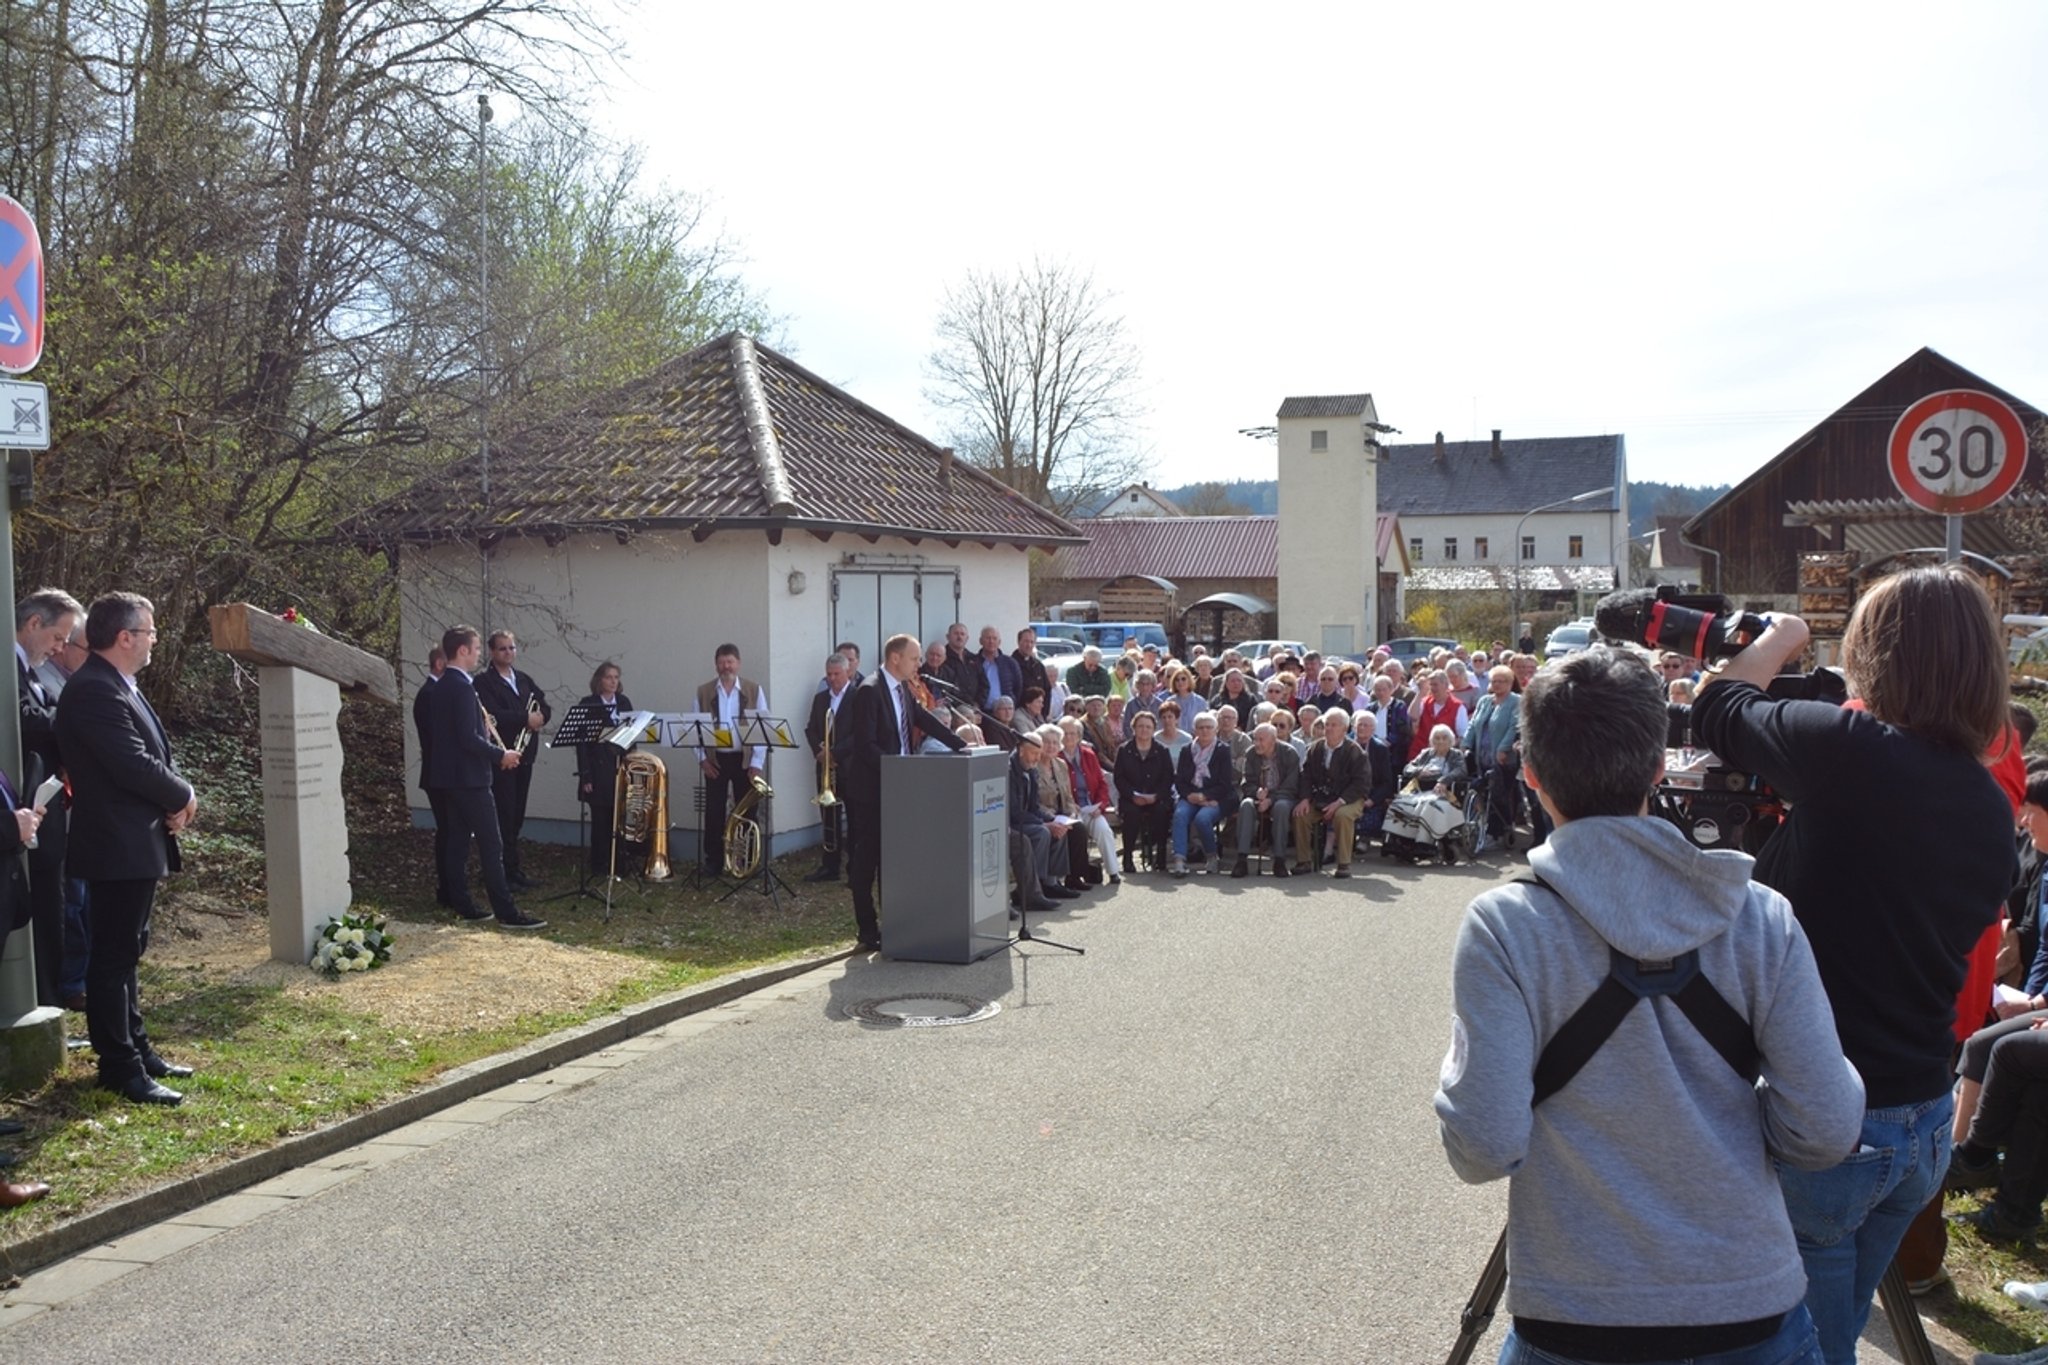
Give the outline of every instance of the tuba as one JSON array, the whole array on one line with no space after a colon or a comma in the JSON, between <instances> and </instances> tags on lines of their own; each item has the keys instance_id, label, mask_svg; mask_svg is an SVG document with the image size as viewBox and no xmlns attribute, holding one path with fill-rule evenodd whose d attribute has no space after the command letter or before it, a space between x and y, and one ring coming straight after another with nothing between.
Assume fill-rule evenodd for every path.
<instances>
[{"instance_id":1,"label":"tuba","mask_svg":"<svg viewBox=\"0 0 2048 1365\"><path fill-rule=\"evenodd\" d=\"M622 756L617 767L614 808L614 837L631 843L649 845L644 875L649 880L665 880L671 875L667 855L668 807L668 781L665 763L656 755L635 751Z\"/></svg>"},{"instance_id":2,"label":"tuba","mask_svg":"<svg viewBox=\"0 0 2048 1365\"><path fill-rule=\"evenodd\" d=\"M750 790L745 793L729 813L724 828L724 844L727 867L737 879L742 881L757 871L763 857L763 834L759 822L752 818L752 812L761 800L773 795L772 789L763 776L752 776Z\"/></svg>"}]
</instances>

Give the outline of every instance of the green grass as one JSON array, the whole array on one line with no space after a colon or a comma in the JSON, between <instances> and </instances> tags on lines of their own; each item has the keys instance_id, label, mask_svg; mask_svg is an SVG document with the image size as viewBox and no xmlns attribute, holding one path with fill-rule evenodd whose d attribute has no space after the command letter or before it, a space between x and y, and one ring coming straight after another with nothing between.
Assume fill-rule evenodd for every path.
<instances>
[{"instance_id":1,"label":"green grass","mask_svg":"<svg viewBox=\"0 0 2048 1365\"><path fill-rule=\"evenodd\" d=\"M721 888L684 890L681 875L665 883L628 883L617 892L609 924L598 902L580 899L541 904L539 897L574 886L580 851L533 846L526 850L527 871L545 884L521 902L551 920L546 940L637 958L631 978L568 1011L522 1017L509 1026L440 1033L397 1031L349 1004L348 977L312 998L231 978L227 971L144 962L139 981L152 1039L165 1055L194 1064L199 1074L177 1084L189 1097L175 1109L130 1104L95 1086L91 1051L73 1052L50 1083L0 1109L30 1120L31 1133L11 1140L23 1154L16 1177L49 1181L51 1196L5 1216L4 1239L14 1242L83 1212L385 1103L454 1067L634 1003L750 967L848 946L854 931L844 888L808 888L801 900L786 896L776 906L750 889L720 903ZM431 836L410 830L357 836L351 849L356 907L391 915L403 958L407 924L446 924L449 918L432 905ZM166 884L163 933L206 911L261 914L261 847L242 834L213 832L187 840L188 865L205 869ZM815 865L815 854L798 854L777 865L791 883ZM158 953L174 959L175 944Z\"/></svg>"},{"instance_id":2,"label":"green grass","mask_svg":"<svg viewBox=\"0 0 2048 1365\"><path fill-rule=\"evenodd\" d=\"M1920 1301L1921 1309L1982 1351L1994 1353L2019 1353L2048 1342L2048 1316L2020 1305L2003 1295L2002 1286L2011 1279L2032 1282L2048 1281L2048 1256L2038 1244L2016 1246L1983 1240L1974 1229L1949 1223L1949 1247L1943 1262L1954 1287ZM1946 1202L1946 1213L1972 1211L1982 1205L1977 1195L1951 1195Z\"/></svg>"}]
</instances>

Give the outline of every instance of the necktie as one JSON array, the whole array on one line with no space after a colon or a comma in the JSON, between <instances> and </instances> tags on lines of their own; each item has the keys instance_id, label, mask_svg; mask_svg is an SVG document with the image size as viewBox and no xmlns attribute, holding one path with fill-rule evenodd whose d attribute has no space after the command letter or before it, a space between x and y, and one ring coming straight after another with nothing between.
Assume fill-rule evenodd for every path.
<instances>
[{"instance_id":1,"label":"necktie","mask_svg":"<svg viewBox=\"0 0 2048 1365\"><path fill-rule=\"evenodd\" d=\"M896 701L901 731L900 752L906 755L912 753L909 697L905 686L899 682L896 687Z\"/></svg>"}]
</instances>

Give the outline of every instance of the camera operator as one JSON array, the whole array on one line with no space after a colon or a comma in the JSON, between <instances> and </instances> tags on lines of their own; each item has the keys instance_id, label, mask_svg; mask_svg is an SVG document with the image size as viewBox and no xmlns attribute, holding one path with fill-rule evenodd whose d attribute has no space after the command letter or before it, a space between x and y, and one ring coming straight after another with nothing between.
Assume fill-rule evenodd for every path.
<instances>
[{"instance_id":1,"label":"camera operator","mask_svg":"<svg viewBox=\"0 0 2048 1365\"><path fill-rule=\"evenodd\" d=\"M1951 1153L1950 1023L1969 954L1998 909L2015 876L2010 807L1982 761L2007 726L2007 663L1999 624L1983 587L1957 567L1908 569L1875 583L1858 601L1842 642L1842 669L1861 710L1812 701L1772 699L1762 689L1808 645L1808 629L1796 616L1774 616L1754 643L1707 676L1691 715L1695 737L1726 764L1761 777L1789 802L1790 815L1757 856L1756 878L1786 895L1809 938L1845 1052L1868 1090L1860 1144L1837 1167L1815 1174L1780 1169L1780 1179L1808 1274L1807 1300L1829 1365L1851 1365L1874 1291L1912 1219L1939 1188Z\"/></svg>"},{"instance_id":2,"label":"camera operator","mask_svg":"<svg viewBox=\"0 0 2048 1365\"><path fill-rule=\"evenodd\" d=\"M1752 882L1746 854L1695 849L1672 824L1648 814L1649 793L1662 774L1667 724L1662 686L1647 663L1631 653L1597 645L1537 673L1521 699L1523 777L1556 822L1551 840L1528 855L1540 885L1518 881L1473 900L1455 948L1453 1037L1434 1102L1451 1165L1469 1183L1510 1176L1507 1303L1515 1321L1501 1363L1705 1359L1734 1364L1806 1365L1819 1359L1798 1246L1769 1160L1822 1168L1855 1144L1864 1092L1841 1052L1806 939L1783 896ZM1560 1060L1586 1032L1587 1002L1619 990L1626 1005L1561 1072ZM1706 1005L1719 1005L1716 1030L1698 1022ZM1632 979L1653 998L1627 993Z\"/></svg>"}]
</instances>

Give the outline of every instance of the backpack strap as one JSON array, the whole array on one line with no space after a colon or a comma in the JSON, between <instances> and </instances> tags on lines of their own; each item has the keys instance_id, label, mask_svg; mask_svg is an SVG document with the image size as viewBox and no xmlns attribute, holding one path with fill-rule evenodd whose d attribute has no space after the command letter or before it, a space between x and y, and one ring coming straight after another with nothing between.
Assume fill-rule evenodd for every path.
<instances>
[{"instance_id":1,"label":"backpack strap","mask_svg":"<svg viewBox=\"0 0 2048 1365\"><path fill-rule=\"evenodd\" d=\"M1736 1073L1753 1085L1760 1074L1759 1054L1750 1025L1700 971L1697 949L1668 961L1644 961L1631 958L1610 946L1609 974L1545 1045L1533 1071L1532 1109L1565 1087L1613 1033L1639 999L1667 995ZM1571 909L1570 901L1539 876L1533 874L1516 882L1543 887Z\"/></svg>"}]
</instances>

